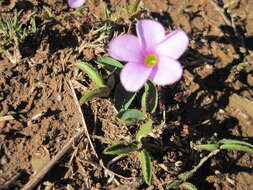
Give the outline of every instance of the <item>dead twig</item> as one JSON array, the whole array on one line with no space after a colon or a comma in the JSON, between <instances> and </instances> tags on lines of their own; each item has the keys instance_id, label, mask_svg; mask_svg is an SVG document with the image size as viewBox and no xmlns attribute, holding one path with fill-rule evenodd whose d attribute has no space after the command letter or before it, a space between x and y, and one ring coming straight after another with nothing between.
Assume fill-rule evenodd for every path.
<instances>
[{"instance_id":1,"label":"dead twig","mask_svg":"<svg viewBox=\"0 0 253 190\"><path fill-rule=\"evenodd\" d=\"M40 181L48 172L57 162L59 162L66 153L73 149L73 145L77 145L79 142L81 138L85 133L84 129L80 129L75 136L69 140L69 142L62 148L60 152L58 152L54 158L38 173L34 176L32 178L21 190L30 190L36 186Z\"/></svg>"},{"instance_id":2,"label":"dead twig","mask_svg":"<svg viewBox=\"0 0 253 190\"><path fill-rule=\"evenodd\" d=\"M220 149L216 150L215 150L211 152L206 156L202 158L197 166L196 166L191 170L180 175L179 178L185 181L192 177L206 161L210 159L209 158L213 157L214 156L220 152Z\"/></svg>"},{"instance_id":3,"label":"dead twig","mask_svg":"<svg viewBox=\"0 0 253 190\"><path fill-rule=\"evenodd\" d=\"M106 168L110 168L111 165L124 157L128 155L124 154L120 154L122 155L119 155L115 157L111 160L108 162L106 166L108 167Z\"/></svg>"},{"instance_id":4,"label":"dead twig","mask_svg":"<svg viewBox=\"0 0 253 190\"><path fill-rule=\"evenodd\" d=\"M73 94L78 110L80 113L82 117L81 116L81 121L83 125L84 130L87 137L90 145L95 155L99 161L99 165L104 169L107 174L109 174L112 179L116 184L120 183L113 177L115 176L125 179L133 179L130 177L125 177L119 174L115 173L106 167L105 166L102 159L100 159L99 158L99 157L95 149L91 139L85 122L81 108L78 100L74 91L74 89L72 84L69 80L68 85L69 83L69 88L70 88Z\"/></svg>"},{"instance_id":5,"label":"dead twig","mask_svg":"<svg viewBox=\"0 0 253 190\"><path fill-rule=\"evenodd\" d=\"M77 109L79 112L81 116L81 122L83 126L83 128L87 137L92 150L93 150L94 153L97 158L99 158L97 153L95 149L91 139L87 128L86 123L84 119L84 117L81 109L80 104L76 96L72 83L69 80L68 84L70 89L71 90L74 97L73 97L77 107Z\"/></svg>"},{"instance_id":6,"label":"dead twig","mask_svg":"<svg viewBox=\"0 0 253 190\"><path fill-rule=\"evenodd\" d=\"M100 159L99 163L106 172L111 175L119 177L123 179L129 179L127 180L132 179L134 179L134 177L126 177L119 174L115 173L106 167L104 165L103 161L101 160Z\"/></svg>"},{"instance_id":7,"label":"dead twig","mask_svg":"<svg viewBox=\"0 0 253 190\"><path fill-rule=\"evenodd\" d=\"M229 17L228 19L228 17L225 13L223 8L219 6L217 1L213 0L210 0L210 2L220 14L227 25L232 27L232 23L230 19Z\"/></svg>"},{"instance_id":8,"label":"dead twig","mask_svg":"<svg viewBox=\"0 0 253 190\"><path fill-rule=\"evenodd\" d=\"M195 174L200 167L202 167L203 164L212 157L219 153L222 150L218 149L216 150L215 150L211 152L206 156L202 158L197 166L196 166L191 170L183 173L178 176L176 180L173 180L173 182L168 184L167 189L177 186L178 185L179 185L188 180L195 175ZM165 183L167 183L166 181Z\"/></svg>"},{"instance_id":9,"label":"dead twig","mask_svg":"<svg viewBox=\"0 0 253 190\"><path fill-rule=\"evenodd\" d=\"M92 148L97 157L97 155L96 152L93 146L90 138L88 132L86 124L77 98L72 85L70 81L68 84L73 95L73 98L81 115L82 119L81 119L83 127L76 133L74 137L69 140L67 144L63 147L61 151L57 153L55 157L38 173L34 176L32 178L21 190L29 190L35 187L40 181L48 172L57 162L59 162L66 153L74 149L74 145L75 147L80 141L80 140L84 134L86 134L88 138Z\"/></svg>"}]
</instances>

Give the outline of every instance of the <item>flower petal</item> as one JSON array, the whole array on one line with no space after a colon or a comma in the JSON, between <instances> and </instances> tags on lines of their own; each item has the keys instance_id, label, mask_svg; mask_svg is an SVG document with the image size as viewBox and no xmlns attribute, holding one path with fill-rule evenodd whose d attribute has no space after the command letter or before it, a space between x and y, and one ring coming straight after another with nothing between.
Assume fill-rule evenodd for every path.
<instances>
[{"instance_id":1,"label":"flower petal","mask_svg":"<svg viewBox=\"0 0 253 190\"><path fill-rule=\"evenodd\" d=\"M141 58L142 53L141 52L141 48L139 44L138 38L136 36L129 34L125 34L121 35L112 40L109 44L109 50L108 48L109 54L110 56L118 60L123 61L130 62L130 61L134 62L138 62Z\"/></svg>"},{"instance_id":2,"label":"flower petal","mask_svg":"<svg viewBox=\"0 0 253 190\"><path fill-rule=\"evenodd\" d=\"M152 20L144 19L139 21L138 21L136 25L137 34L141 42L143 48L144 48L148 51L152 51L152 50L154 46L155 45L160 42L165 38L165 31L163 26L158 22Z\"/></svg>"},{"instance_id":3,"label":"flower petal","mask_svg":"<svg viewBox=\"0 0 253 190\"><path fill-rule=\"evenodd\" d=\"M153 81L155 83L159 85L167 85L172 84L179 80L181 78L183 71L181 64L176 60L166 57L160 57L160 58L159 62L157 66L153 68L153 70L150 76L150 77Z\"/></svg>"},{"instance_id":4,"label":"flower petal","mask_svg":"<svg viewBox=\"0 0 253 190\"><path fill-rule=\"evenodd\" d=\"M70 7L74 8L78 8L82 6L85 2L85 0L68 0L68 3Z\"/></svg>"},{"instance_id":5,"label":"flower petal","mask_svg":"<svg viewBox=\"0 0 253 190\"><path fill-rule=\"evenodd\" d=\"M152 67L147 67L143 64L141 63L131 62L130 62L125 65L120 74L120 79L123 86L126 90L131 92L135 92L141 89L147 80L152 71Z\"/></svg>"},{"instance_id":6,"label":"flower petal","mask_svg":"<svg viewBox=\"0 0 253 190\"><path fill-rule=\"evenodd\" d=\"M185 51L187 48L189 41L189 39L185 32L182 30L178 29L171 33L166 36L165 40L162 41L156 48L156 52L160 55L169 57L174 59L178 59Z\"/></svg>"}]
</instances>

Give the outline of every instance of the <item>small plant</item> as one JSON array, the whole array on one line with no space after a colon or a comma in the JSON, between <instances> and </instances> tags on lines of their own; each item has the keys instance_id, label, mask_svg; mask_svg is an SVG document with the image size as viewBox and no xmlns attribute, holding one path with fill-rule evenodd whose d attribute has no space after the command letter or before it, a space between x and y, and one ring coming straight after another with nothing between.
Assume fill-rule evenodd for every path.
<instances>
[{"instance_id":1,"label":"small plant","mask_svg":"<svg viewBox=\"0 0 253 190\"><path fill-rule=\"evenodd\" d=\"M20 52L19 49L19 44L23 42L25 38L34 33L36 33L37 29L36 24L34 19L29 20L30 21L28 24L28 20L27 20L21 21L20 17L22 12L22 10L18 12L15 9L14 15L13 17L9 17L5 18L1 17L0 20L0 39L2 39L0 42L0 48L1 52L5 53L6 55L12 63L17 63L21 58ZM13 47L13 55L7 50L11 47Z\"/></svg>"},{"instance_id":2,"label":"small plant","mask_svg":"<svg viewBox=\"0 0 253 190\"><path fill-rule=\"evenodd\" d=\"M79 62L75 64L77 66L88 75L90 79L94 82L97 87L87 92L86 93L80 100L80 104L82 104L92 98L99 97L108 97L110 93L110 89L105 83L101 75L97 70L96 68L95 68L90 64L86 62Z\"/></svg>"},{"instance_id":3,"label":"small plant","mask_svg":"<svg viewBox=\"0 0 253 190\"><path fill-rule=\"evenodd\" d=\"M22 11L22 10L18 12L16 10L13 17L9 17L5 19L7 21L4 21L4 18L0 18L0 35L3 40L1 44L1 46L15 45L15 39L19 41L17 42L23 42L25 38L31 34L36 32L37 30L36 24L34 19L31 19L30 23L26 28L25 24L27 23L21 21L20 18Z\"/></svg>"},{"instance_id":4,"label":"small plant","mask_svg":"<svg viewBox=\"0 0 253 190\"><path fill-rule=\"evenodd\" d=\"M193 145L193 148L197 150L205 150L212 151L206 157L202 158L198 165L191 170L178 175L177 179L174 180L167 185L166 189L171 189L175 187L179 187L190 190L197 190L197 186L196 188L192 183L187 182L197 171L208 159L212 157L218 153L222 150L231 150L242 151L246 152L253 153L253 145L244 141L234 140L228 139L224 139L217 142L218 143L204 144L197 144Z\"/></svg>"},{"instance_id":5,"label":"small plant","mask_svg":"<svg viewBox=\"0 0 253 190\"><path fill-rule=\"evenodd\" d=\"M149 113L151 114L155 112L158 104L158 93L156 87L152 81L148 81L144 86L145 87L143 93L141 97L141 107L142 111L135 109L131 109L130 107L137 95L137 93L128 92L124 89L120 83L116 84L115 81L115 72L117 75L119 69L123 68L123 65L119 62L109 57L102 57L104 58L99 58L95 61L98 65L105 66L109 66L115 69L113 73L108 78L107 82L105 82L98 70L89 63L85 62L79 62L74 65L78 67L85 73L86 73L91 80L96 86L96 88L89 90L82 96L80 100L80 105L93 98L102 97L108 97L114 90L114 99L113 97L116 109L120 112L117 114L117 118L126 123L131 124L135 123L142 120L145 120L145 113Z\"/></svg>"},{"instance_id":6,"label":"small plant","mask_svg":"<svg viewBox=\"0 0 253 190\"><path fill-rule=\"evenodd\" d=\"M89 91L81 98L80 102L81 104L94 97L108 97L116 84L114 98L115 106L119 112L117 116L120 120L130 123L144 119L143 113L138 110L129 108L136 96L138 91L144 86L144 91L141 100L142 111L145 113L154 113L157 107L158 101L158 95L155 83L159 85L169 85L179 80L182 75L182 66L177 60L184 52L188 45L189 40L186 34L181 30L177 30L165 36L165 30L161 24L152 20L142 20L137 22L136 26L138 38L136 36L129 34L124 34L117 37L109 43L109 55L113 58L106 57L97 59L96 63L100 65L113 66L115 70L112 73L111 77L116 74L120 73L120 78L121 84L117 84L111 80L105 83L98 71L91 64L82 62L75 64L80 68L89 76L92 81L96 84L97 88ZM125 66L117 60L128 62Z\"/></svg>"},{"instance_id":7,"label":"small plant","mask_svg":"<svg viewBox=\"0 0 253 190\"><path fill-rule=\"evenodd\" d=\"M135 140L136 141L127 144L127 143L122 142L118 143L106 148L103 152L104 154L111 155L116 155L133 152L137 152L141 165L141 169L144 177L145 183L150 184L152 179L153 166L152 164L150 155L146 149L144 148L145 146L142 141L142 138L148 135L150 132L152 128L153 121L149 120L140 128L136 135Z\"/></svg>"},{"instance_id":8,"label":"small plant","mask_svg":"<svg viewBox=\"0 0 253 190\"><path fill-rule=\"evenodd\" d=\"M161 24L155 21L149 20L142 20L137 22L136 26L138 38L130 34L124 34L117 37L109 43L109 55L113 58L107 57L98 58L95 62L110 73L106 83L98 70L89 63L85 62L79 62L74 64L84 71L97 87L88 91L80 98L80 104L96 97L109 97L114 92L114 99L115 106L118 111L117 118L127 124L134 124L139 122L145 120L147 113L151 114L155 113L158 103L158 92L155 84L162 85L169 85L179 80L182 75L182 66L177 60L184 52L187 48L189 39L185 33L181 30L177 30L165 36L165 30ZM149 153L145 148L147 143L141 139L148 135L151 130L153 121L149 119L140 129L137 133L134 141L130 143L120 142L109 147L104 150L104 154L116 155L133 152L137 152L139 158L144 179L147 184L151 183L153 168ZM131 108L132 103L138 95L141 95L141 110ZM115 82L118 74L120 79L121 83ZM129 62L125 65L118 61ZM135 1L138 5L140 1ZM183 184L186 186L189 184ZM142 87L144 87L141 92Z\"/></svg>"}]
</instances>

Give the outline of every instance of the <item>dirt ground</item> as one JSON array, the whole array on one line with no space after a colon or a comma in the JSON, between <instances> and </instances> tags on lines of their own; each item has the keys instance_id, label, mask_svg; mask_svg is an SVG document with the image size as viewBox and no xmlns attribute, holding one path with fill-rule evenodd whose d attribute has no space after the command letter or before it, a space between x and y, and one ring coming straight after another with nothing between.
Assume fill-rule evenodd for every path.
<instances>
[{"instance_id":1,"label":"dirt ground","mask_svg":"<svg viewBox=\"0 0 253 190\"><path fill-rule=\"evenodd\" d=\"M69 8L66 1L54 0L37 1L33 0L4 0L0 8L1 18L13 17L15 10L23 10L20 19L24 21L34 18L37 26L36 32L26 37L17 47L11 45L7 49L13 54L18 48L21 57L17 63L13 63L5 52L0 52L0 189L31 189L30 183L38 181L33 189L43 190L58 189L113 189L117 190L138 189L165 189L166 184L176 178L179 174L192 169L208 152L193 150L191 144L199 142L204 143L215 142L224 138L238 139L253 143L253 113L249 111L253 101L253 4L251 0L220 0L216 2L211 0L143 0L136 14L126 12L134 1L110 0L87 0L82 9L76 10ZM113 95L108 98L96 98L82 105L80 112L75 93L79 99L83 93L95 85L73 64L79 60L87 61L97 66L94 61L96 58L107 55L107 44L114 36L124 32L135 33L135 22L142 18L150 18L160 21L166 28L167 32L180 27L190 36L189 50L179 59L185 68L182 80L171 86L159 87L159 109L151 116L155 123L150 139L154 144L151 154L154 167L154 175L151 186L144 185L137 156L135 153L118 157L107 156L102 153L104 148L119 141L132 141L138 128L136 125L126 125L115 118L117 112L113 103ZM202 166L189 181L194 184L201 190L253 190L253 154L234 151L221 151ZM45 174L41 180L37 175L44 172ZM85 122L88 129L89 139L85 130ZM106 77L106 70L99 69ZM49 168L48 163L53 163Z\"/></svg>"}]
</instances>

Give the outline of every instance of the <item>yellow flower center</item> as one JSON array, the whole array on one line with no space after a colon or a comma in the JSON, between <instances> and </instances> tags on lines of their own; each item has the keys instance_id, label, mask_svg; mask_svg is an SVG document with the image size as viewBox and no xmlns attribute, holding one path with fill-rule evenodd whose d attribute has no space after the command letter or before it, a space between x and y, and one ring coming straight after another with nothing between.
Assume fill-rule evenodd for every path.
<instances>
[{"instance_id":1,"label":"yellow flower center","mask_svg":"<svg viewBox=\"0 0 253 190\"><path fill-rule=\"evenodd\" d=\"M149 67L152 67L158 64L158 57L157 56L152 54L148 54L148 56L147 54L144 60L145 65Z\"/></svg>"}]
</instances>

